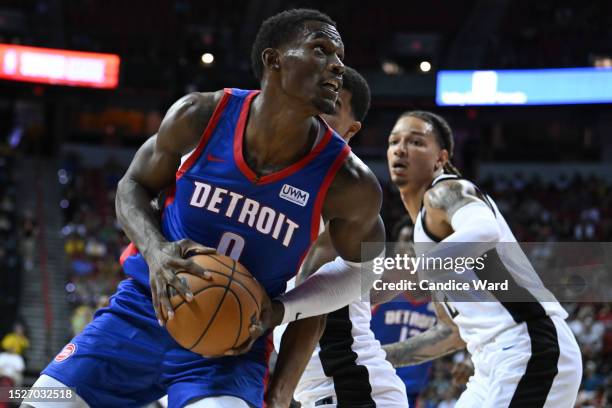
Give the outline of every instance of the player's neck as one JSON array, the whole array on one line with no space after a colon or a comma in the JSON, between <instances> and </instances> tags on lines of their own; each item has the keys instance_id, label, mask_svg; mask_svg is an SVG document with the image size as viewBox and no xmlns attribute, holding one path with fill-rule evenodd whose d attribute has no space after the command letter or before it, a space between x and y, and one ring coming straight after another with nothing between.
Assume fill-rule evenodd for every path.
<instances>
[{"instance_id":1,"label":"player's neck","mask_svg":"<svg viewBox=\"0 0 612 408\"><path fill-rule=\"evenodd\" d=\"M258 163L264 163L268 165L275 165L290 164L298 160L310 151L313 143L316 138L316 121L313 117L312 112L297 108L292 108L292 103L284 98L264 89L254 100L251 107L245 133L245 141L246 145Z\"/></svg>"},{"instance_id":2,"label":"player's neck","mask_svg":"<svg viewBox=\"0 0 612 408\"><path fill-rule=\"evenodd\" d=\"M423 200L424 195L428 188L430 184L423 184L416 186L407 185L399 188L400 196L405 208L406 208L413 223L415 223L419 212L422 206Z\"/></svg>"}]
</instances>

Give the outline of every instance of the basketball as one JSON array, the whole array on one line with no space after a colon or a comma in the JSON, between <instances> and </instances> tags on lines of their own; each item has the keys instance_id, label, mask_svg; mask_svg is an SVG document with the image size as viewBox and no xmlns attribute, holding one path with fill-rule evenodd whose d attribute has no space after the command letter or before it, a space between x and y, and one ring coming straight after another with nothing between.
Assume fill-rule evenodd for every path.
<instances>
[{"instance_id":1,"label":"basketball","mask_svg":"<svg viewBox=\"0 0 612 408\"><path fill-rule=\"evenodd\" d=\"M230 349L240 345L248 339L250 325L260 317L262 303L267 295L262 287L242 264L226 256L214 254L212 255L198 255L193 257L194 261L212 274L212 280L206 280L188 273L179 273L178 276L192 291L194 298L192 302L187 302L170 286L171 296L170 300L175 312L174 318L167 321L167 329L172 336L181 346L205 357L221 356Z\"/></svg>"}]
</instances>

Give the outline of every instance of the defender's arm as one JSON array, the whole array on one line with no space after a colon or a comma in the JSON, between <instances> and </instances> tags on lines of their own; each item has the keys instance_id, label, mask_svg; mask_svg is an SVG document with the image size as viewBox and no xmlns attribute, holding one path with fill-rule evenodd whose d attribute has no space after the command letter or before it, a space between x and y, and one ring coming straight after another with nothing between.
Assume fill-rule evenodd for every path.
<instances>
[{"instance_id":1,"label":"defender's arm","mask_svg":"<svg viewBox=\"0 0 612 408\"><path fill-rule=\"evenodd\" d=\"M295 321L289 323L283 335L275 367L266 396L266 402L269 407L288 407L304 370L308 364L317 345L324 331L326 322L326 314ZM300 272L296 277L296 285L300 284L321 266L335 258L337 254L333 247L328 231L326 230L319 237L308 253L302 265Z\"/></svg>"},{"instance_id":2,"label":"defender's arm","mask_svg":"<svg viewBox=\"0 0 612 408\"><path fill-rule=\"evenodd\" d=\"M464 348L465 344L459 335L458 329L443 309L440 303L434 303L435 308L438 321L433 327L422 333L408 339L402 342L398 342L385 345L383 347L387 354L387 359L395 368L419 364L436 359Z\"/></svg>"}]
</instances>

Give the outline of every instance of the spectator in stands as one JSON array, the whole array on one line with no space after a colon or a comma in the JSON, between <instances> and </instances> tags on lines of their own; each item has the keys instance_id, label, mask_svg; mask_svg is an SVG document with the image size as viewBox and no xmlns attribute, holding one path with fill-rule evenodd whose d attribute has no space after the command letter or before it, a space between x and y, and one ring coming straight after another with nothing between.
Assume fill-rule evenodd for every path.
<instances>
[{"instance_id":1,"label":"spectator in stands","mask_svg":"<svg viewBox=\"0 0 612 408\"><path fill-rule=\"evenodd\" d=\"M23 373L25 369L25 362L22 356L17 351L15 345L8 345L10 346L0 353L0 385L15 387L13 386L21 386L23 377Z\"/></svg>"},{"instance_id":2,"label":"spectator in stands","mask_svg":"<svg viewBox=\"0 0 612 408\"><path fill-rule=\"evenodd\" d=\"M585 391L595 391L601 387L604 383L604 379L597 371L597 365L594 361L590 360L585 364L585 368L583 376L582 387Z\"/></svg>"},{"instance_id":3,"label":"spectator in stands","mask_svg":"<svg viewBox=\"0 0 612 408\"><path fill-rule=\"evenodd\" d=\"M90 306L86 304L82 304L75 309L71 318L71 324L73 336L75 336L82 332L86 325L92 321L93 317L94 310Z\"/></svg>"},{"instance_id":4,"label":"spectator in stands","mask_svg":"<svg viewBox=\"0 0 612 408\"><path fill-rule=\"evenodd\" d=\"M570 323L570 326L580 345L585 357L598 353L602 349L605 330L603 323L599 321L595 321L593 309L591 307L582 309L579 313L578 318Z\"/></svg>"},{"instance_id":5,"label":"spectator in stands","mask_svg":"<svg viewBox=\"0 0 612 408\"><path fill-rule=\"evenodd\" d=\"M21 248L21 254L23 258L23 267L30 272L34 267L35 250L36 244L35 240L36 230L36 225L31 214L26 210L23 215L23 219L21 231L22 231Z\"/></svg>"},{"instance_id":6,"label":"spectator in stands","mask_svg":"<svg viewBox=\"0 0 612 408\"><path fill-rule=\"evenodd\" d=\"M456 391L453 387L449 387L446 392L444 396L444 399L438 404L437 408L453 408L455 405L457 401L456 395Z\"/></svg>"},{"instance_id":7,"label":"spectator in stands","mask_svg":"<svg viewBox=\"0 0 612 408\"><path fill-rule=\"evenodd\" d=\"M13 331L5 336L2 341L2 348L6 350L10 350L17 354L22 355L24 352L30 345L28 338L25 335L25 331L24 326L20 323L14 323Z\"/></svg>"}]
</instances>

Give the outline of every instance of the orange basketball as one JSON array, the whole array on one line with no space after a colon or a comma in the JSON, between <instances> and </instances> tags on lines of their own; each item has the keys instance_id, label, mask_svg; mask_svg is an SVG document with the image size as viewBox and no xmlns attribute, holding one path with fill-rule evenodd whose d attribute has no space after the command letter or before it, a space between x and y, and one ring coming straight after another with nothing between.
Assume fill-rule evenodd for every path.
<instances>
[{"instance_id":1,"label":"orange basketball","mask_svg":"<svg viewBox=\"0 0 612 408\"><path fill-rule=\"evenodd\" d=\"M167 329L175 340L183 347L206 357L219 356L230 349L240 345L248 339L251 322L260 318L261 306L267 295L262 287L243 265L226 256L214 254L193 256L193 260L211 273L213 280L206 280L188 273L178 273L178 277L189 286L194 296L193 302L187 302L173 290L174 295L170 299L175 314L173 319L167 321Z\"/></svg>"}]
</instances>

